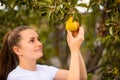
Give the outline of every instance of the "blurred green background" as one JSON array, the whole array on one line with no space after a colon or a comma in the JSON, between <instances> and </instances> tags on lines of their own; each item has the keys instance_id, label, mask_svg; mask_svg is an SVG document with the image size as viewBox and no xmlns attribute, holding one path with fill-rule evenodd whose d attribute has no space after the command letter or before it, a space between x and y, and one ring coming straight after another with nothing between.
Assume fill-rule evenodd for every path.
<instances>
[{"instance_id":1,"label":"blurred green background","mask_svg":"<svg viewBox=\"0 0 120 80\"><path fill-rule=\"evenodd\" d=\"M0 0L0 49L2 45L2 40L5 33L10 30L18 26L23 25L28 25L33 27L38 33L40 37L40 39L43 44L43 49L44 55L40 60L39 58L38 63L52 65L56 66L56 67L68 69L69 65L69 61L70 57L69 50L66 40L66 36L65 23L67 19L71 16L81 24L79 25L84 25L85 31L85 39L81 48L81 50L86 66L88 74L88 80L119 80L120 78L120 0L85 0L87 1L81 0Z\"/></svg>"}]
</instances>

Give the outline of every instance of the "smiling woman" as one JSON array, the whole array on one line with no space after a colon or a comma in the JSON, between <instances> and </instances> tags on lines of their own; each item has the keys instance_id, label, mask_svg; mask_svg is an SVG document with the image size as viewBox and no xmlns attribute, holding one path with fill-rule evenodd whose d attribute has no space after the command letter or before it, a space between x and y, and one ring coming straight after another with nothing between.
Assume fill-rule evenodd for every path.
<instances>
[{"instance_id":1,"label":"smiling woman","mask_svg":"<svg viewBox=\"0 0 120 80\"><path fill-rule=\"evenodd\" d=\"M87 75L85 65L81 55L79 51L79 49L84 39L84 31L82 27L80 28L79 29L78 36L74 37L73 37L71 32L70 31L66 31L68 32L67 37L68 44L71 52L70 68L69 70L59 69L55 67L46 65L36 64L37 60L43 56L42 47L43 47L38 37L38 35L35 30L27 26L20 26L7 33L6 34L3 40L3 46L1 50L0 57L0 80L85 80L87 79Z\"/></svg>"}]
</instances>

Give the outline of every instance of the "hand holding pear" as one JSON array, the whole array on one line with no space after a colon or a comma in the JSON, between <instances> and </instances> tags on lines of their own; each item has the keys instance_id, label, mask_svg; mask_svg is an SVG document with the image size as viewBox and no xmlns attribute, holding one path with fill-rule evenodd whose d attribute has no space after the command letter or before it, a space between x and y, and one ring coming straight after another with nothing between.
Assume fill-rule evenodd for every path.
<instances>
[{"instance_id":1,"label":"hand holding pear","mask_svg":"<svg viewBox=\"0 0 120 80\"><path fill-rule=\"evenodd\" d=\"M79 30L79 23L77 21L73 21L73 17L69 17L69 18L66 22L66 30L67 30L71 31L74 37L76 37Z\"/></svg>"}]
</instances>

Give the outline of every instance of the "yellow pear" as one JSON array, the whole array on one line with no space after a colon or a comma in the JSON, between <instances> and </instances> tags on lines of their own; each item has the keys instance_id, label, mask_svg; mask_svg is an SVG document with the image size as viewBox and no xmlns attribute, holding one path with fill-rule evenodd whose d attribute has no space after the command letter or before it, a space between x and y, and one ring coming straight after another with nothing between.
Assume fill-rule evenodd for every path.
<instances>
[{"instance_id":1,"label":"yellow pear","mask_svg":"<svg viewBox=\"0 0 120 80\"><path fill-rule=\"evenodd\" d=\"M71 31L74 32L72 31L77 31L79 27L79 23L77 21L73 21L73 17L69 17L69 18L66 22L66 29Z\"/></svg>"}]
</instances>

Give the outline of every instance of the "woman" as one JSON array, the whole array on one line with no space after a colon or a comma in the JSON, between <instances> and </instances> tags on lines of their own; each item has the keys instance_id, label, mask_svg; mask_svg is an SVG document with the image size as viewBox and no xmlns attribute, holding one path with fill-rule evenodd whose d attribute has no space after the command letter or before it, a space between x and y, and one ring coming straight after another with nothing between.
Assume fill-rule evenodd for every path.
<instances>
[{"instance_id":1,"label":"woman","mask_svg":"<svg viewBox=\"0 0 120 80\"><path fill-rule=\"evenodd\" d=\"M76 37L73 37L72 33L69 31L67 31L67 40L71 53L70 66L69 70L59 69L55 67L51 66L36 64L36 62L39 58L43 56L42 48L43 48L42 44L39 40L38 35L32 28L25 26L20 26L11 31L7 32L3 40L3 44L0 55L0 80L85 80L87 79L87 75L85 65L82 57L79 50L82 43L84 39L84 31L82 27L80 27Z\"/></svg>"}]
</instances>

